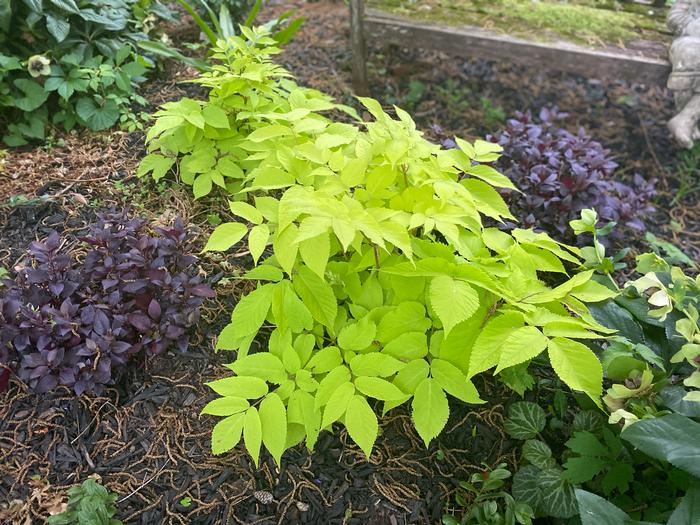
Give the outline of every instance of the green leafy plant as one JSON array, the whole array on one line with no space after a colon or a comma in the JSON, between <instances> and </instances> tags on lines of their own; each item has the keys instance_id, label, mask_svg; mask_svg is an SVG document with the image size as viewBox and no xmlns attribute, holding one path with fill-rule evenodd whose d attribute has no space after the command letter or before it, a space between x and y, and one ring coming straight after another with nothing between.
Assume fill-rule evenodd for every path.
<instances>
[{"instance_id":1,"label":"green leafy plant","mask_svg":"<svg viewBox=\"0 0 700 525\"><path fill-rule=\"evenodd\" d=\"M667 525L677 525L694 523L698 515L697 510L700 503L700 467L697 461L700 449L697 438L700 428L700 424L688 417L678 414L672 414L662 417L643 420L630 425L622 431L621 437L650 457L667 462L693 476L693 480L687 492L668 519ZM615 505L596 495L577 489L576 494L583 524L587 525L612 523L641 524Z\"/></svg>"},{"instance_id":2,"label":"green leafy plant","mask_svg":"<svg viewBox=\"0 0 700 525\"><path fill-rule=\"evenodd\" d=\"M409 401L415 427L427 446L440 432L449 418L448 394L470 404L482 402L470 378L495 367L496 374L542 355L566 384L598 402L602 389L602 366L588 346L574 339L594 339L610 332L591 317L583 301L600 301L616 294L591 279L592 269L569 278L564 264L579 265L578 250L558 244L546 235L517 229L510 234L482 224L482 215L498 221L511 216L494 186L513 188L508 179L486 164L498 158L499 146L481 140L473 144L458 139L459 149L446 151L424 139L407 113L394 107L395 120L372 99L360 99L374 122L336 123L321 113L336 109L356 118L355 112L317 92L297 86L286 71L270 61L277 49L267 30L256 28L218 44L213 56L218 63L197 81L211 90L207 101L185 100L165 105L147 135L149 151L138 172L159 179L174 170L199 198L215 191L229 199L230 211L242 221L218 224L203 250L224 252L245 238L256 267L243 276L260 284L235 307L231 322L218 337L217 349L237 351L235 362L228 366L234 375L208 384L220 397L205 407L204 413L225 417L213 428L212 449L223 454L242 439L256 463L263 444L278 462L286 449L304 440L313 449L320 432L343 422L352 440L369 456L380 427L372 405L381 404L383 413ZM249 350L262 329L268 339L257 353ZM553 289L545 284L539 273L550 273L560 284Z\"/></svg>"},{"instance_id":3,"label":"green leafy plant","mask_svg":"<svg viewBox=\"0 0 700 525\"><path fill-rule=\"evenodd\" d=\"M136 86L145 80L144 74L153 63L134 52L136 42L148 40L145 18L156 12L164 16L167 11L155 2L127 0L87 0L78 4L71 0L57 2L6 0L0 11L0 123L5 143L12 146L24 144L29 140L45 140L47 124L59 125L69 130L79 124L93 130L102 130L119 123L134 130L145 115L133 110L134 105L144 104L144 100L135 93Z\"/></svg>"},{"instance_id":4,"label":"green leafy plant","mask_svg":"<svg viewBox=\"0 0 700 525\"><path fill-rule=\"evenodd\" d=\"M444 515L441 522L445 525L531 525L535 514L527 504L518 502L503 488L505 483L511 476L511 472L506 468L506 463L501 463L494 469L476 473L472 475L469 482L463 481L459 483L461 489L466 493L471 495L471 502L458 491L456 498L458 504L469 509L460 521L450 515Z\"/></svg>"},{"instance_id":5,"label":"green leafy plant","mask_svg":"<svg viewBox=\"0 0 700 525\"><path fill-rule=\"evenodd\" d=\"M108 492L106 488L100 485L93 479L87 479L82 485L71 488L68 492L69 499L67 508L63 513L48 517L48 525L122 525L121 521L114 518L117 510L114 504L117 498L116 494Z\"/></svg>"}]
</instances>

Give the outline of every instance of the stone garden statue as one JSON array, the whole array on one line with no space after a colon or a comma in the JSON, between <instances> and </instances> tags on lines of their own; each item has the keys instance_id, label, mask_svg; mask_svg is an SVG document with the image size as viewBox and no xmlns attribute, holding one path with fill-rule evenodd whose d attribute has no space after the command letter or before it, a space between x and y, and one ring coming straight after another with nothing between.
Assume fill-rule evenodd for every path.
<instances>
[{"instance_id":1,"label":"stone garden statue","mask_svg":"<svg viewBox=\"0 0 700 525\"><path fill-rule=\"evenodd\" d=\"M700 131L697 124L700 119L700 0L676 0L669 12L667 19L668 28L676 35L670 49L670 59L672 66L672 71L668 80L668 88L674 91L676 106L679 111L676 116L669 121L668 127L677 142L687 148L692 147L694 139L700 139Z\"/></svg>"}]
</instances>

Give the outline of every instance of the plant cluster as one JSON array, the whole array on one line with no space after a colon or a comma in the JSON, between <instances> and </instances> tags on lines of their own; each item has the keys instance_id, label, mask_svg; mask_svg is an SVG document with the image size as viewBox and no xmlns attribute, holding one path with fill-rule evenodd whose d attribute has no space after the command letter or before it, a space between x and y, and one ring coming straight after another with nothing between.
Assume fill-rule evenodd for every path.
<instances>
[{"instance_id":1,"label":"plant cluster","mask_svg":"<svg viewBox=\"0 0 700 525\"><path fill-rule=\"evenodd\" d=\"M456 503L464 507L469 507L468 513L459 521L451 515L444 515L442 519L443 525L479 525L483 524L496 525L531 525L534 517L534 512L527 504L515 501L512 495L503 489L505 484L512 474L502 462L496 468L472 474L469 482L463 481L459 483L461 491L457 493ZM462 495L462 491L473 495L473 500L469 503Z\"/></svg>"},{"instance_id":2,"label":"plant cluster","mask_svg":"<svg viewBox=\"0 0 700 525\"><path fill-rule=\"evenodd\" d=\"M212 56L217 63L196 82L210 89L207 101L185 99L164 105L147 136L149 151L138 172L160 179L172 170L200 197L215 192L229 199L231 212L245 222L224 222L216 227L204 251L225 251L245 238L256 266L243 277L260 282L255 290L241 299L218 340L218 349L238 351L229 367L235 374L208 385L221 396L205 406L204 413L225 417L214 428L211 445L215 453L226 452L242 439L256 464L263 444L278 462L284 450L304 440L312 449L320 433L340 421L368 457L379 430L373 405L381 402L383 413L409 401L415 426L426 445L441 432L449 416L448 395L472 404L482 402L470 378L494 367L497 374L539 358L548 363L566 384L598 402L602 391L602 368L597 356L578 339L594 339L610 332L591 317L583 301L601 301L616 294L591 279L592 269L570 277L564 264L579 264L579 250L557 243L545 234L516 228L510 234L483 224L482 215L498 222L513 218L495 187L514 189L510 180L486 164L497 160L500 146L480 140L473 144L457 139L458 149L444 150L424 139L407 113L395 107L396 119L387 114L374 99L359 99L375 121L362 123L350 109L313 90L301 88L270 58L279 51L267 31L242 29L244 37L221 41ZM272 328L264 348L251 352L252 343L264 325ZM322 112L343 111L356 119L353 124L334 122ZM552 289L542 280L545 274L561 283Z\"/></svg>"},{"instance_id":3,"label":"plant cluster","mask_svg":"<svg viewBox=\"0 0 700 525\"><path fill-rule=\"evenodd\" d=\"M48 122L69 130L79 125L95 130L105 129L119 123L135 126L137 116L130 107L135 104L146 104L135 92L135 87L145 80L144 74L153 64L135 52L135 43L150 38L146 33L155 15L168 16L169 11L152 0L88 0L77 3L73 0L48 1L42 0L6 0L0 10L0 123L5 143L11 146L21 145L32 139L44 139Z\"/></svg>"},{"instance_id":4,"label":"plant cluster","mask_svg":"<svg viewBox=\"0 0 700 525\"><path fill-rule=\"evenodd\" d=\"M47 239L30 244L27 260L14 279L7 279L0 291L0 363L7 369L16 369L18 376L37 392L45 392L61 385L72 388L78 395L84 392L100 393L106 385L113 384L115 371L137 353L161 354L172 346L184 351L188 345L188 329L198 322L201 302L214 294L191 269L197 258L185 254L189 237L180 219L171 228L158 228L155 235L148 234L144 220L128 218L125 214L107 213L100 216L84 237L87 253L79 259L65 253L64 240L55 231Z\"/></svg>"},{"instance_id":5,"label":"plant cluster","mask_svg":"<svg viewBox=\"0 0 700 525\"><path fill-rule=\"evenodd\" d=\"M645 227L641 217L653 211L650 200L655 194L654 181L648 182L636 173L630 186L616 180L616 164L600 143L592 139L582 128L575 134L557 125L557 121L567 115L544 107L536 120L530 113L517 113L515 118L508 120L505 129L491 139L503 147L503 153L496 166L513 181L522 193L512 193L509 198L510 207L523 221L525 225L544 228L548 231L564 234L567 230L568 222L576 218L583 209L591 208L597 211L602 220L643 232Z\"/></svg>"},{"instance_id":6,"label":"plant cluster","mask_svg":"<svg viewBox=\"0 0 700 525\"><path fill-rule=\"evenodd\" d=\"M93 479L88 479L79 486L71 488L68 492L69 500L65 512L48 517L47 525L122 525L121 521L114 518L117 511L115 504L118 496L110 492L103 486L99 484Z\"/></svg>"}]
</instances>

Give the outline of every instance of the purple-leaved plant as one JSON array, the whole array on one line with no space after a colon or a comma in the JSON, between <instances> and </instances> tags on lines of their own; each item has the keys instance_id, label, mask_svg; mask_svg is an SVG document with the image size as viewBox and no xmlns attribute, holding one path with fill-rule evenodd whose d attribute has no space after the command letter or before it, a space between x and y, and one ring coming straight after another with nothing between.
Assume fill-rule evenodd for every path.
<instances>
[{"instance_id":1,"label":"purple-leaved plant","mask_svg":"<svg viewBox=\"0 0 700 525\"><path fill-rule=\"evenodd\" d=\"M504 151L494 167L509 177L521 192L505 192L504 196L514 216L518 217L521 226L545 230L564 240L570 240L569 221L579 217L581 209L595 208L602 222L615 222L621 227L613 231L621 233L627 228L643 232L645 228L643 217L654 211L651 200L655 193L655 181L647 181L636 173L628 185L616 179L617 163L613 161L609 151L589 136L582 127L575 134L558 126L556 122L568 116L555 109L543 108L537 120L528 112L515 114L514 118L508 120L504 130L486 139L502 145ZM432 130L446 149L457 147L454 141L446 137L438 125Z\"/></svg>"},{"instance_id":2,"label":"purple-leaved plant","mask_svg":"<svg viewBox=\"0 0 700 525\"><path fill-rule=\"evenodd\" d=\"M171 228L156 228L156 235L147 234L145 221L130 218L120 212L100 214L83 239L88 251L80 261L62 252L62 238L54 231L45 240L33 242L29 247L27 260L14 279L7 279L0 291L0 364L6 365L4 381L10 368L36 392L45 392L61 385L70 387L78 394L89 392L99 394L105 386L114 383L113 371L140 351L158 355L172 346L184 351L189 344L188 330L199 321L199 311L204 298L214 296L213 290L203 283L194 270L195 257L184 254L190 238L179 218Z\"/></svg>"}]
</instances>

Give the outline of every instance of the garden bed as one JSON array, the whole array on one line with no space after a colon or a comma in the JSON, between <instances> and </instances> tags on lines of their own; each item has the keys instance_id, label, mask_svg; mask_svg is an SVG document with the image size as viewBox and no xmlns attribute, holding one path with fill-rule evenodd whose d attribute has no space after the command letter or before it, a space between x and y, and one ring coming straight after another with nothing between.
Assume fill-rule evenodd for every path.
<instances>
[{"instance_id":1,"label":"garden bed","mask_svg":"<svg viewBox=\"0 0 700 525\"><path fill-rule=\"evenodd\" d=\"M301 444L286 453L281 468L265 453L258 468L242 447L217 457L208 450L214 419L199 412L213 396L205 383L221 377L221 365L231 361L229 353L212 351L216 337L243 291L231 276L238 275L253 263L243 250L236 255L203 255L198 271L215 283L221 299L205 301L199 334L186 353L142 358L101 396L76 397L65 388L38 396L13 379L0 407L0 500L12 506L0 510L0 523L29 519L37 523L59 504L66 488L96 473L106 487L118 494L118 518L129 524L171 523L194 524L238 523L245 524L379 524L439 523L444 511L452 508L458 482L489 465L516 463L516 443L502 431L507 406L517 396L502 385L476 378L477 388L488 404L475 408L453 400L445 432L426 449L415 430L407 407L399 408L380 421L380 434L369 462L345 432L322 433L312 454ZM655 214L645 218L650 231L675 243L694 259L700 258L700 210L697 193L689 191L693 175L669 171L678 161L663 124L672 113L672 100L662 88L642 89L623 82L601 83L563 74L528 74L516 67L462 59L434 52L375 47L370 71L375 97L410 109L422 130L439 124L446 134L476 139L499 130L514 111L554 104L571 114L564 124L573 131L582 125L614 152L623 181L637 172L660 181ZM0 175L0 267L14 268L30 243L54 230L67 234L73 249L98 208L125 207L157 224L168 224L178 215L200 233L213 230L206 201L193 202L186 187L163 187L135 177L136 167L145 153L143 132L91 135L80 133L65 134L47 148L24 148L8 152ZM354 105L349 89L348 21L343 3L299 4L308 21L280 59L300 81ZM176 82L192 75L185 67L171 67L146 86L146 96L153 107L184 95L201 96L196 87ZM628 241L632 248L641 250L641 237Z\"/></svg>"}]
</instances>

